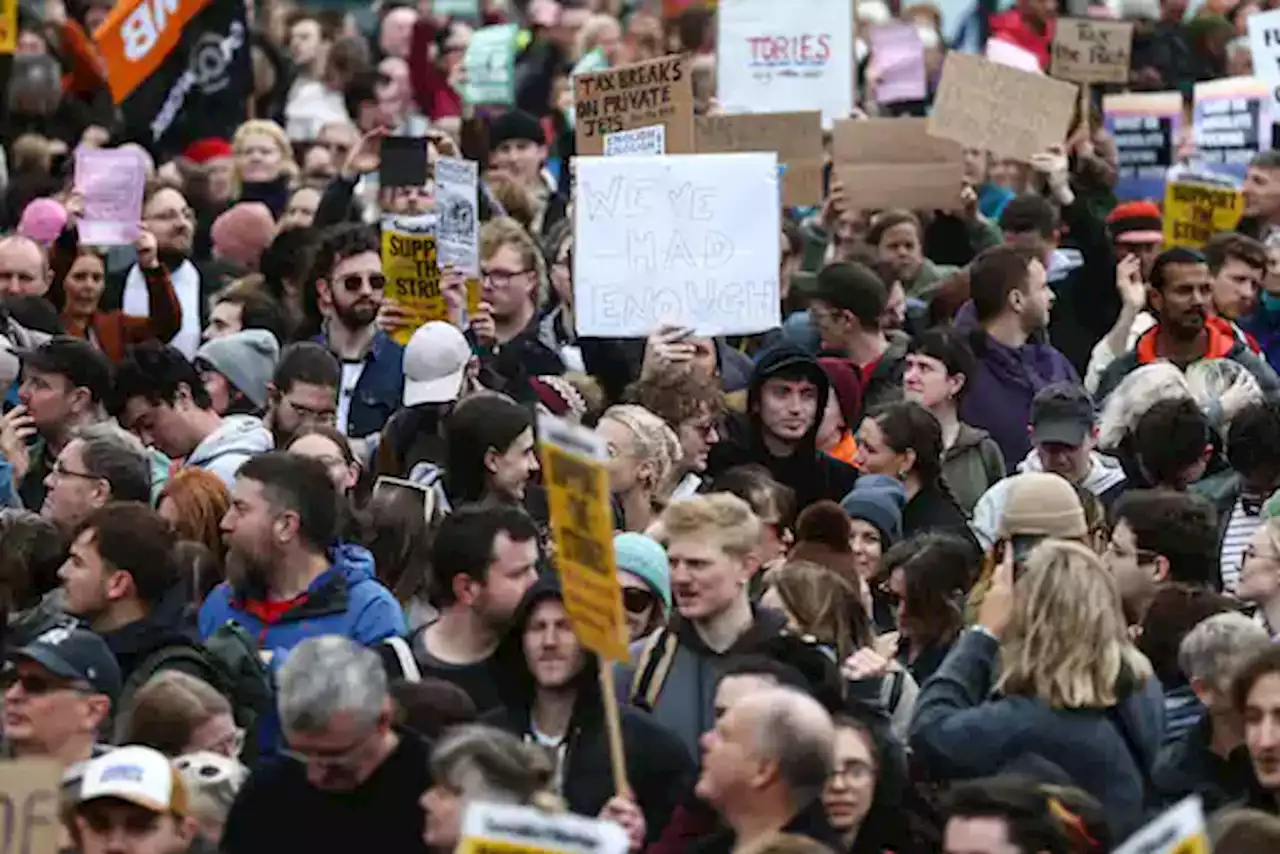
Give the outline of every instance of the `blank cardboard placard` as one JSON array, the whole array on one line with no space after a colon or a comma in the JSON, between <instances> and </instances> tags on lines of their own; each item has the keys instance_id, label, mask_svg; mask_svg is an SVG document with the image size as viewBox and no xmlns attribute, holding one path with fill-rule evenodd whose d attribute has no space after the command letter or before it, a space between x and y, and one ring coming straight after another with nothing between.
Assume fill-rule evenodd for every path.
<instances>
[{"instance_id":1,"label":"blank cardboard placard","mask_svg":"<svg viewBox=\"0 0 1280 854\"><path fill-rule=\"evenodd\" d=\"M665 56L657 59L575 77L576 149L579 156L602 155L604 150L604 138L610 134L659 124L665 126L666 153L686 154L695 153L694 135L693 93L688 61L684 56Z\"/></svg>"},{"instance_id":2,"label":"blank cardboard placard","mask_svg":"<svg viewBox=\"0 0 1280 854\"><path fill-rule=\"evenodd\" d=\"M1065 140L1078 98L1079 89L1072 83L1003 66L976 56L953 52L947 54L932 113L928 120L929 134L1006 157L1023 160Z\"/></svg>"},{"instance_id":3,"label":"blank cardboard placard","mask_svg":"<svg viewBox=\"0 0 1280 854\"><path fill-rule=\"evenodd\" d=\"M822 132L822 114L818 111L743 115L723 115L700 117L696 120L696 143L698 153L777 152L781 174L782 204L787 207L818 205L822 201L824 156Z\"/></svg>"},{"instance_id":4,"label":"blank cardboard placard","mask_svg":"<svg viewBox=\"0 0 1280 854\"><path fill-rule=\"evenodd\" d=\"M59 811L62 771L53 760L32 758L0 762L0 793L5 803L3 832L6 840L5 851L20 851L26 854L56 854L60 849L60 828Z\"/></svg>"},{"instance_id":5,"label":"blank cardboard placard","mask_svg":"<svg viewBox=\"0 0 1280 854\"><path fill-rule=\"evenodd\" d=\"M386 137L381 143L379 187L421 187L425 185L429 172L427 160L427 139L420 137Z\"/></svg>"},{"instance_id":6,"label":"blank cardboard placard","mask_svg":"<svg viewBox=\"0 0 1280 854\"><path fill-rule=\"evenodd\" d=\"M1051 75L1057 78L1082 83L1128 83L1134 25L1132 21L1110 21L1074 18L1058 18L1052 48Z\"/></svg>"},{"instance_id":7,"label":"blank cardboard placard","mask_svg":"<svg viewBox=\"0 0 1280 854\"><path fill-rule=\"evenodd\" d=\"M845 196L855 208L866 210L887 207L930 210L934 209L951 210L959 207L964 175L963 148L959 143L929 135L925 118L894 118L890 119L847 120L835 123L832 141L833 179L841 184Z\"/></svg>"}]
</instances>

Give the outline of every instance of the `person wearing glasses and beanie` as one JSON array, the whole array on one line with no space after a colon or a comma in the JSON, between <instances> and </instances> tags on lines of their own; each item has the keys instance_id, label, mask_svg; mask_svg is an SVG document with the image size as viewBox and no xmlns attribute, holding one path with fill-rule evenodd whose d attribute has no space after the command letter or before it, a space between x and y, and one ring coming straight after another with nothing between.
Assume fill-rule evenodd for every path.
<instances>
[{"instance_id":1,"label":"person wearing glasses and beanie","mask_svg":"<svg viewBox=\"0 0 1280 854\"><path fill-rule=\"evenodd\" d=\"M666 624L671 608L670 566L665 549L654 540L642 533L626 532L614 535L615 561L622 590L622 596L631 642L639 641Z\"/></svg>"},{"instance_id":2,"label":"person wearing glasses and beanie","mask_svg":"<svg viewBox=\"0 0 1280 854\"><path fill-rule=\"evenodd\" d=\"M361 224L346 224L327 230L317 252L314 270L319 271L313 288L305 290L306 312L318 334L312 339L330 349L342 364L336 425L350 438L362 438L381 430L390 416L401 404L404 380L404 348L379 328L375 321L384 299L387 280L382 268L378 230Z\"/></svg>"}]
</instances>

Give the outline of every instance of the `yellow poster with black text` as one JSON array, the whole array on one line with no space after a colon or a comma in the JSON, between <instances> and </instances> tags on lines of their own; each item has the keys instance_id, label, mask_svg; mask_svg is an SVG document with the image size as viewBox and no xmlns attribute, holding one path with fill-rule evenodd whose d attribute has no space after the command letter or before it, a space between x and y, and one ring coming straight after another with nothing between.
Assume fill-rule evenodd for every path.
<instances>
[{"instance_id":1,"label":"yellow poster with black text","mask_svg":"<svg viewBox=\"0 0 1280 854\"><path fill-rule=\"evenodd\" d=\"M385 299L406 309L413 315L410 324L400 329L393 337L400 344L407 344L414 331L424 323L435 320L449 320L449 312L441 287L441 274L438 266L436 238L437 217L433 214L415 216L387 216L382 219L381 251L383 271L387 279Z\"/></svg>"},{"instance_id":2,"label":"yellow poster with black text","mask_svg":"<svg viewBox=\"0 0 1280 854\"><path fill-rule=\"evenodd\" d=\"M0 54L13 54L16 49L18 25L18 0L0 0Z\"/></svg>"},{"instance_id":3,"label":"yellow poster with black text","mask_svg":"<svg viewBox=\"0 0 1280 854\"><path fill-rule=\"evenodd\" d=\"M1179 247L1200 248L1216 233L1234 230L1242 216L1244 206L1242 192L1231 188L1195 182L1179 181L1167 183L1164 210L1164 235L1166 248Z\"/></svg>"},{"instance_id":4,"label":"yellow poster with black text","mask_svg":"<svg viewBox=\"0 0 1280 854\"><path fill-rule=\"evenodd\" d=\"M606 449L600 437L590 430L548 415L539 415L538 426L543 485L546 491L555 559L562 586L566 611L579 641L606 660L622 660L628 656L628 634L613 550L613 517L609 486Z\"/></svg>"}]
</instances>

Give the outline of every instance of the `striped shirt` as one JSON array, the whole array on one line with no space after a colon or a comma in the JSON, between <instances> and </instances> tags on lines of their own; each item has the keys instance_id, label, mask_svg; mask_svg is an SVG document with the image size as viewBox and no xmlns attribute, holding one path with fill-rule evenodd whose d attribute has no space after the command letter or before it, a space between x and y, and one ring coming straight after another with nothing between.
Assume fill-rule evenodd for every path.
<instances>
[{"instance_id":1,"label":"striped shirt","mask_svg":"<svg viewBox=\"0 0 1280 854\"><path fill-rule=\"evenodd\" d=\"M1220 570L1224 591L1234 594L1238 582L1243 556L1249 541L1257 530L1262 521L1259 511L1250 513L1245 507L1244 498L1237 498L1229 516L1222 542L1220 557Z\"/></svg>"}]
</instances>

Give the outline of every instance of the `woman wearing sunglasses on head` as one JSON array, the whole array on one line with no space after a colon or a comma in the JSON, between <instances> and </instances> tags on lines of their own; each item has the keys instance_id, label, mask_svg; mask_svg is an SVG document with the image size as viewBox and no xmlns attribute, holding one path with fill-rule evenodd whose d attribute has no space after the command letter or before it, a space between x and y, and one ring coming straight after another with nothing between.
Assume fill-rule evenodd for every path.
<instances>
[{"instance_id":1,"label":"woman wearing sunglasses on head","mask_svg":"<svg viewBox=\"0 0 1280 854\"><path fill-rule=\"evenodd\" d=\"M643 639L667 623L671 605L670 566L666 553L662 546L646 535L626 531L614 536L615 559L622 591L622 599L632 642Z\"/></svg>"}]
</instances>

